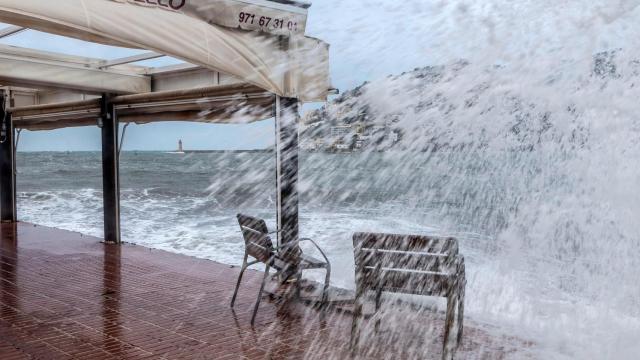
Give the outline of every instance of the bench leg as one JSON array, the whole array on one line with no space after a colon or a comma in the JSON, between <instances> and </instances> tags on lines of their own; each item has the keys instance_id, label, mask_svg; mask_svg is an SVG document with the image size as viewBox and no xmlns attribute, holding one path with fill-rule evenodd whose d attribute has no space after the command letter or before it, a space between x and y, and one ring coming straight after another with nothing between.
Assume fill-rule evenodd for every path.
<instances>
[{"instance_id":1,"label":"bench leg","mask_svg":"<svg viewBox=\"0 0 640 360\"><path fill-rule=\"evenodd\" d=\"M268 278L270 266L267 263L265 270L263 278L259 292L257 298L254 308L253 315L252 314L251 324L253 327L255 320L255 319L259 306L261 299L262 294L264 289L267 278Z\"/></svg>"},{"instance_id":2,"label":"bench leg","mask_svg":"<svg viewBox=\"0 0 640 360\"><path fill-rule=\"evenodd\" d=\"M359 322L362 315L363 308L362 297L362 293L358 288L356 291L356 296L354 304L354 309L352 318L352 322L350 343L351 357L355 358L357 354L360 335L359 328Z\"/></svg>"},{"instance_id":3,"label":"bench leg","mask_svg":"<svg viewBox=\"0 0 640 360\"><path fill-rule=\"evenodd\" d=\"M379 332L380 324L381 321L379 312L381 305L381 298L382 294L381 287L378 287L378 289L376 289L375 300L375 313L376 319L374 325L374 330L377 334Z\"/></svg>"},{"instance_id":4,"label":"bench leg","mask_svg":"<svg viewBox=\"0 0 640 360\"><path fill-rule=\"evenodd\" d=\"M243 275L244 272L248 266L247 265L248 256L245 252L245 254L243 262L241 269L235 288L232 298L230 306L233 308L234 306L237 294Z\"/></svg>"},{"instance_id":5,"label":"bench leg","mask_svg":"<svg viewBox=\"0 0 640 360\"><path fill-rule=\"evenodd\" d=\"M454 324L455 318L455 312L457 300L457 295L455 292L450 294L447 298L447 308L446 313L445 328L443 348L443 360L451 360L453 357L453 353L452 348L450 342L451 331Z\"/></svg>"}]
</instances>

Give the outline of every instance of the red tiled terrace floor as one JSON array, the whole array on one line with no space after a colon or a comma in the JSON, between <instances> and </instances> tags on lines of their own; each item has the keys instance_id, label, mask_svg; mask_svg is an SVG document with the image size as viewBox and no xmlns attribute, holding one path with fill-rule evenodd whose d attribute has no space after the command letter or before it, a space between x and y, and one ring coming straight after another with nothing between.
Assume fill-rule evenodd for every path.
<instances>
[{"instance_id":1,"label":"red tiled terrace floor","mask_svg":"<svg viewBox=\"0 0 640 360\"><path fill-rule=\"evenodd\" d=\"M239 269L227 265L133 245L108 245L100 243L100 239L66 231L22 223L0 226L0 359L331 359L347 358L351 319L348 314L328 312L321 318L318 311L299 304L278 305L263 300L254 329L248 324L260 279L260 273L249 271L245 276L234 312L230 309L229 302ZM407 322L399 314L393 330L384 330L377 337L371 336L362 340L363 358L405 359L439 358L442 322L438 315L412 314ZM463 346L456 358L494 359L503 357L511 351L483 331L467 325Z\"/></svg>"}]
</instances>

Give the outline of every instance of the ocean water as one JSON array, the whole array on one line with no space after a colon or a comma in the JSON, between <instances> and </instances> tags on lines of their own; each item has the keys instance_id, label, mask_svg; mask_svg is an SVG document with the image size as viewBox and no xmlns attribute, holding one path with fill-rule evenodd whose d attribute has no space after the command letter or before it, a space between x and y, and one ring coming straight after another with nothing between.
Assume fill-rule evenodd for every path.
<instances>
[{"instance_id":1,"label":"ocean water","mask_svg":"<svg viewBox=\"0 0 640 360\"><path fill-rule=\"evenodd\" d=\"M564 156L562 161L549 162L545 151L491 150L472 148L424 153L412 151L381 153L327 154L300 154L300 236L314 238L326 251L334 267L333 285L353 288L352 232L361 231L451 235L459 238L467 264L467 319L500 335L514 335L535 345L512 358L569 359L635 359L640 350L637 340L640 335L640 293L637 282L639 240L626 237L634 231L619 214L627 213L625 198L611 198L603 205L596 187L576 193L575 171L566 165L584 161L578 154ZM203 153L182 155L158 152L123 152L121 160L122 220L124 241L235 265L242 263L243 244L235 217L239 211L260 216L275 228L275 159L272 153ZM73 152L69 153L18 153L18 208L20 220L102 236L101 164L99 152ZM592 211L600 210L609 212L598 219Z\"/></svg>"},{"instance_id":2,"label":"ocean water","mask_svg":"<svg viewBox=\"0 0 640 360\"><path fill-rule=\"evenodd\" d=\"M239 211L264 218L271 229L275 228L275 159L272 153L262 152L173 154L164 152L123 152L121 160L121 196L123 239L128 242L209 259L232 265L241 264L244 247L235 216ZM311 237L326 249L337 270L332 283L347 288L353 287L351 233L358 231L387 231L413 233L463 232L463 236L474 239L473 247L486 247L489 242L470 224L461 224L454 219L461 198L451 199L438 191L427 195L427 188L435 189L433 182L444 182L448 176L397 178L393 172L380 171L386 167L397 167L397 157L391 154L317 154L302 154L300 164L300 232L302 237ZM18 180L19 214L21 220L80 232L101 237L103 229L100 153L95 152L18 153ZM440 222L430 219L443 206L449 208L452 218L445 222L439 214ZM415 162L416 166L425 161L425 155L419 155Z\"/></svg>"}]
</instances>

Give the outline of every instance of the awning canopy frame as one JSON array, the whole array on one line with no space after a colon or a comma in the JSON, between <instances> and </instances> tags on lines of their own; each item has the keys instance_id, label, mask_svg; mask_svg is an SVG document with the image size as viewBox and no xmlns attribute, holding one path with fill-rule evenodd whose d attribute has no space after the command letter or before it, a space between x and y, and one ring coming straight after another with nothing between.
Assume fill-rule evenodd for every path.
<instances>
[{"instance_id":1,"label":"awning canopy frame","mask_svg":"<svg viewBox=\"0 0 640 360\"><path fill-rule=\"evenodd\" d=\"M275 95L257 87L243 84L233 84L182 90L175 90L129 95L115 96L110 100L118 113L119 122L141 124L162 121L189 121L227 123L249 122L274 117ZM9 107L8 112L12 114L12 119L16 129L38 130L51 130L59 128L97 125L100 118L100 97L85 100L15 107Z\"/></svg>"},{"instance_id":2,"label":"awning canopy frame","mask_svg":"<svg viewBox=\"0 0 640 360\"><path fill-rule=\"evenodd\" d=\"M67 0L55 3L38 0L0 0L0 20L14 25L0 30L0 39L31 28L60 35L114 45L146 49L145 53L109 60L73 56L4 45L0 45L0 118L3 126L8 124L7 136L0 140L0 221L17 222L16 210L15 129L46 130L78 126L100 126L102 135L102 152L105 242L121 243L118 133L120 123L147 123L156 121L249 122L274 117L276 126L276 178L278 236L282 243L298 241L298 145L299 101L324 101L331 92L328 71L328 45L318 40L300 36L298 26L291 26L289 34L278 29L260 34L247 23L235 29L218 27L199 19L188 20L192 16L161 10L156 12L133 5L125 0ZM232 11L243 11L242 19L247 19L245 10L260 10L260 3L279 3L270 10L291 5L300 8L292 13L305 14L309 4L302 0L217 0L237 6L240 2L250 3L249 7L234 7ZM155 22L180 25L198 42L176 43L172 33L163 26L151 37L135 33ZM158 58L167 55L186 60L188 64L159 68L140 66L136 62ZM144 25L126 23L133 16L145 17ZM194 4L208 4L207 0L194 0Z\"/></svg>"},{"instance_id":3,"label":"awning canopy frame","mask_svg":"<svg viewBox=\"0 0 640 360\"><path fill-rule=\"evenodd\" d=\"M251 122L273 117L274 93L243 82L229 75L187 63L156 68L137 65L134 63L166 56L155 52L148 52L110 60L75 56L0 44L0 85L7 93L10 100L8 112L12 113L16 129L39 130L51 130L60 128L95 125L99 116L98 100L102 94L113 94L116 100L145 98L162 100L144 104L117 104L116 109L121 112L120 122L148 123L158 121L235 122ZM11 27L5 36L10 36L26 29Z\"/></svg>"},{"instance_id":4,"label":"awning canopy frame","mask_svg":"<svg viewBox=\"0 0 640 360\"><path fill-rule=\"evenodd\" d=\"M304 27L294 27L281 33L273 29L276 21L292 16L292 22L306 23L308 3L299 1L267 0L188 0L180 11L170 11L160 4L144 6L145 2L122 0L67 0L52 2L37 0L0 0L0 21L14 25L0 31L0 38L23 31L27 28L97 43L134 49L141 49L151 52L114 60L88 59L5 46L0 51L0 84L40 88L55 87L95 93L105 89L121 94L153 91L145 81L147 69L133 68L125 64L167 55L214 72L223 73L243 83L255 85L282 97L295 98L302 102L325 102L331 88L329 73L328 44L304 35ZM23 70L17 69L11 75L8 70L16 67L19 62L30 66Z\"/></svg>"}]
</instances>

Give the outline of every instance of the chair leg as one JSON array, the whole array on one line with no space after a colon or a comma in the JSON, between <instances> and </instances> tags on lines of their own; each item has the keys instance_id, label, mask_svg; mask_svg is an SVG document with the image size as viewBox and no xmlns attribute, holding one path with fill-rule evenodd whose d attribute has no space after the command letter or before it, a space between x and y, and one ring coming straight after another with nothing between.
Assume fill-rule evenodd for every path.
<instances>
[{"instance_id":1,"label":"chair leg","mask_svg":"<svg viewBox=\"0 0 640 360\"><path fill-rule=\"evenodd\" d=\"M230 306L233 308L235 303L236 298L243 275L243 274L247 267L247 260L248 258L246 252L244 258L243 263L241 269L235 288L234 293L232 297L231 304Z\"/></svg>"},{"instance_id":2,"label":"chair leg","mask_svg":"<svg viewBox=\"0 0 640 360\"><path fill-rule=\"evenodd\" d=\"M331 268L329 264L328 263L326 269L325 281L323 290L322 303L323 306L326 306L328 301L328 295L330 283Z\"/></svg>"},{"instance_id":3,"label":"chair leg","mask_svg":"<svg viewBox=\"0 0 640 360\"><path fill-rule=\"evenodd\" d=\"M257 298L254 308L253 315L252 314L251 324L253 327L255 320L255 319L259 306L261 299L262 294L264 289L267 278L268 278L270 266L267 263L265 270L263 278L259 292Z\"/></svg>"},{"instance_id":4,"label":"chair leg","mask_svg":"<svg viewBox=\"0 0 640 360\"><path fill-rule=\"evenodd\" d=\"M295 298L296 300L300 300L301 299L301 295L302 277L302 271L300 270L298 270L298 272L296 276L295 289Z\"/></svg>"},{"instance_id":5,"label":"chair leg","mask_svg":"<svg viewBox=\"0 0 640 360\"><path fill-rule=\"evenodd\" d=\"M450 344L450 336L454 321L455 310L455 306L457 301L457 296L456 292L451 292L447 298L447 305L445 325L445 329L443 347L443 360L448 360L452 359L453 355L452 350Z\"/></svg>"}]
</instances>

